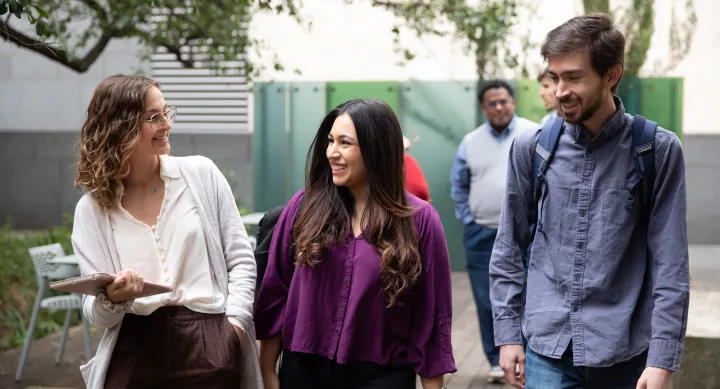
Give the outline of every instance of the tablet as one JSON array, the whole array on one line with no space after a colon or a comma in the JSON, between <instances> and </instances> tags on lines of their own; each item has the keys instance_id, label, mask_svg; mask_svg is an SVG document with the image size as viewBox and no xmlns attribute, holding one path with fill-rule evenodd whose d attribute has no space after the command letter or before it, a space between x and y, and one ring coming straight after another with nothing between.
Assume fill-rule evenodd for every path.
<instances>
[{"instance_id":1,"label":"tablet","mask_svg":"<svg viewBox=\"0 0 720 389\"><path fill-rule=\"evenodd\" d=\"M118 276L106 273L96 273L90 275L71 278L52 282L48 285L54 290L89 295L95 296L114 280ZM166 293L173 291L173 287L144 281L143 291L136 298L146 297L148 296Z\"/></svg>"}]
</instances>

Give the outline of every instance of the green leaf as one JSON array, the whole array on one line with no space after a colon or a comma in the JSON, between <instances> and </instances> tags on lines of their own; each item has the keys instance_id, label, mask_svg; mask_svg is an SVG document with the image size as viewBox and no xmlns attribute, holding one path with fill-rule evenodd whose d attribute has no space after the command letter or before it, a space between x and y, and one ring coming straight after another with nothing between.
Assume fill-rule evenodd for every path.
<instances>
[{"instance_id":1,"label":"green leaf","mask_svg":"<svg viewBox=\"0 0 720 389\"><path fill-rule=\"evenodd\" d=\"M39 21L35 26L35 31L38 36L42 37L46 37L48 29L47 30L47 25L43 21Z\"/></svg>"},{"instance_id":2,"label":"green leaf","mask_svg":"<svg viewBox=\"0 0 720 389\"><path fill-rule=\"evenodd\" d=\"M40 18L43 18L48 19L49 17L49 15L44 9L37 5L32 5L38 13Z\"/></svg>"},{"instance_id":3,"label":"green leaf","mask_svg":"<svg viewBox=\"0 0 720 389\"><path fill-rule=\"evenodd\" d=\"M17 18L21 20L24 9L24 5L20 3L18 3L14 0L10 0L10 5L11 11L16 17Z\"/></svg>"}]
</instances>

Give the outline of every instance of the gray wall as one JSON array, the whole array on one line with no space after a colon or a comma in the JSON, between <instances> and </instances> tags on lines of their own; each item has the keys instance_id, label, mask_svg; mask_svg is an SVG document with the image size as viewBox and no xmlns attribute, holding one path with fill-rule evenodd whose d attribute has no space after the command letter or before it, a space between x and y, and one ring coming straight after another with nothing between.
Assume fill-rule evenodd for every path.
<instances>
[{"instance_id":1,"label":"gray wall","mask_svg":"<svg viewBox=\"0 0 720 389\"><path fill-rule=\"evenodd\" d=\"M88 103L97 84L107 76L118 73L135 74L152 74L152 64L141 61L138 41L130 39L114 39L87 72L79 74L30 51L21 49L11 44L0 44L0 226L9 215L17 228L40 228L63 223L63 213L72 213L81 193L73 184L74 179L75 145ZM246 128L236 128L212 133L202 128L184 128L176 122L172 136L172 154L179 156L197 154L209 157L224 171L233 171L236 184L234 188L236 198L245 206L252 207L253 182L252 177L252 142ZM18 20L16 28L23 28Z\"/></svg>"},{"instance_id":2,"label":"gray wall","mask_svg":"<svg viewBox=\"0 0 720 389\"><path fill-rule=\"evenodd\" d=\"M3 224L8 216L12 218L14 227L22 229L40 228L52 225L57 225L63 223L63 213L73 213L76 202L81 195L80 190L74 187L75 170L74 166L76 134L64 132L56 133L0 132L0 224ZM236 198L245 206L252 207L253 182L252 177L252 143L250 134L233 135L213 134L173 134L171 140L173 155L180 156L200 154L213 159L218 166L226 172L233 171L235 184L234 190Z\"/></svg>"},{"instance_id":3,"label":"gray wall","mask_svg":"<svg viewBox=\"0 0 720 389\"><path fill-rule=\"evenodd\" d=\"M18 228L36 228L61 223L63 212L72 213L80 191L73 187L74 171L74 146L77 135L72 133L48 133L0 132L0 183L4 183L0 192L0 219L10 215ZM716 200L720 195L720 155L714 152L720 148L720 135L686 135L684 141L687 172L688 212L688 229L691 243L709 243L720 244L720 209ZM251 209L253 196L252 143L250 134L229 135L213 134L172 134L172 155L180 156L197 154L209 157L222 169L234 171L236 184L234 188L236 198Z\"/></svg>"},{"instance_id":4,"label":"gray wall","mask_svg":"<svg viewBox=\"0 0 720 389\"><path fill-rule=\"evenodd\" d=\"M720 184L720 155L717 151L720 147L720 135L685 135L683 142L686 165L686 175L688 210L688 228L689 238L692 243L720 244Z\"/></svg>"}]
</instances>

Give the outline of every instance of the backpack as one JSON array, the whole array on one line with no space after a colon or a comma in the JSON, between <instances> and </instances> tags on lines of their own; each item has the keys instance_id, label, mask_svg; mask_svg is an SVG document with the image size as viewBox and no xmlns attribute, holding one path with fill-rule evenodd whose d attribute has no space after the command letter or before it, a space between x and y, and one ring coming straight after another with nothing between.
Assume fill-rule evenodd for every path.
<instances>
[{"instance_id":1,"label":"backpack","mask_svg":"<svg viewBox=\"0 0 720 389\"><path fill-rule=\"evenodd\" d=\"M258 223L256 235L256 247L254 251L254 255L256 262L256 267L257 271L256 278L255 297L256 301L268 263L269 257L269 251L275 226L286 205L281 205L265 213ZM294 220L296 221L302 207L302 197Z\"/></svg>"},{"instance_id":2,"label":"backpack","mask_svg":"<svg viewBox=\"0 0 720 389\"><path fill-rule=\"evenodd\" d=\"M635 115L631 128L632 134L632 150L635 167L634 175L627 188L629 192L626 201L625 207L631 209L636 201L636 197L640 197L643 217L648 218L650 206L652 202L651 198L655 177L655 134L658 124L639 115ZM531 230L531 242L534 238L536 229L542 233L542 220L538 220L537 210L539 201L544 201L546 194L545 187L547 170L555 154L564 125L563 117L559 117L553 121L547 121L542 127L536 147L532 165L532 180L534 184L534 200L529 211Z\"/></svg>"}]
</instances>

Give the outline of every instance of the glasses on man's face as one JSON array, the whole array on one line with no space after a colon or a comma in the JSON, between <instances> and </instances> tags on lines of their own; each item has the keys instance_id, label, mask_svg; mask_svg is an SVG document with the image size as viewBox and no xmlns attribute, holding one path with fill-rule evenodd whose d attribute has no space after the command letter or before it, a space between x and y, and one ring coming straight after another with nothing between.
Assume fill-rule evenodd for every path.
<instances>
[{"instance_id":1,"label":"glasses on man's face","mask_svg":"<svg viewBox=\"0 0 720 389\"><path fill-rule=\"evenodd\" d=\"M495 108L499 105L503 107L507 105L510 101L509 99L499 99L501 100L491 101L487 102L486 105L490 108Z\"/></svg>"},{"instance_id":2,"label":"glasses on man's face","mask_svg":"<svg viewBox=\"0 0 720 389\"><path fill-rule=\"evenodd\" d=\"M154 114L148 119L142 121L150 122L154 130L157 131L160 129L163 124L163 120L165 120L171 124L175 121L177 113L177 108L173 106L174 107L169 107L163 112L158 112Z\"/></svg>"}]
</instances>

